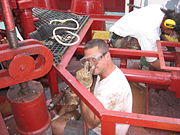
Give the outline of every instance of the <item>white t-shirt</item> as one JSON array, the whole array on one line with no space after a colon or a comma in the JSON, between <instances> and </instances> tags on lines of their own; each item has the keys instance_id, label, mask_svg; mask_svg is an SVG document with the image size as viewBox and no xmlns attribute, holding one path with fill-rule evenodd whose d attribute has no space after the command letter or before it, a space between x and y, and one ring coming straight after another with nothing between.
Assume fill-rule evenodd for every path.
<instances>
[{"instance_id":1,"label":"white t-shirt","mask_svg":"<svg viewBox=\"0 0 180 135\"><path fill-rule=\"evenodd\" d=\"M161 33L160 26L164 16L164 13L159 9L162 7L161 5L153 4L133 11L125 15L116 22L110 29L111 32L113 32L118 35L124 37L129 36L137 38L138 41L142 50L153 51L157 51L156 40L160 40L160 35ZM146 59L148 62L152 62L156 60L158 58L154 57L146 57Z\"/></svg>"},{"instance_id":2,"label":"white t-shirt","mask_svg":"<svg viewBox=\"0 0 180 135\"><path fill-rule=\"evenodd\" d=\"M98 76L94 90L94 94L96 98L100 101L107 110L112 110L131 113L132 111L132 94L130 86L125 76L122 72L117 66L114 71L107 77L102 80L101 81L99 76ZM125 135L129 127L129 125L121 124L117 124L116 129L116 135ZM94 129L93 129L96 133L101 134L101 123L99 126Z\"/></svg>"}]
</instances>

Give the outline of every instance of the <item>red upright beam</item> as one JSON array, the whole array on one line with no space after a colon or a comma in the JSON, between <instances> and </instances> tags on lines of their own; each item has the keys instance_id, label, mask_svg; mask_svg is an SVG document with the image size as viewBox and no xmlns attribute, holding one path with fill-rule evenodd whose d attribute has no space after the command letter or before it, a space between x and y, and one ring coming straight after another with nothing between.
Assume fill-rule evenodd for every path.
<instances>
[{"instance_id":1,"label":"red upright beam","mask_svg":"<svg viewBox=\"0 0 180 135\"><path fill-rule=\"evenodd\" d=\"M0 112L0 134L3 135L9 135L8 131L7 130L6 126L2 117L2 114Z\"/></svg>"}]
</instances>

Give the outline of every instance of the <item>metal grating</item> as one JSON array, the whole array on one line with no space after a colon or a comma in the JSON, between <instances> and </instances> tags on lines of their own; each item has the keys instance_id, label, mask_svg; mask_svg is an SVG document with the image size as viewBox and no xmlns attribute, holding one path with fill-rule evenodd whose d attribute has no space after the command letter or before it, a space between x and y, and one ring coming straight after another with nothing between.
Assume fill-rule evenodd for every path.
<instances>
[{"instance_id":1,"label":"metal grating","mask_svg":"<svg viewBox=\"0 0 180 135\"><path fill-rule=\"evenodd\" d=\"M32 9L33 13L33 17L34 16L37 18L39 18L39 20L35 22L35 27L38 28L42 25L44 25L48 24L51 20L58 19L62 20L65 19L69 19L71 18L77 20L80 26L81 27L77 30L73 32L78 33L82 28L86 22L88 20L89 16L83 15L79 15L72 13L61 12L53 10L50 10L38 8L34 8ZM62 57L68 48L67 46L64 46L58 43L55 39L49 38L43 41L42 41L45 46L49 48L52 52L54 56L54 62L56 66L60 63ZM66 43L70 43L72 42L71 40Z\"/></svg>"}]
</instances>

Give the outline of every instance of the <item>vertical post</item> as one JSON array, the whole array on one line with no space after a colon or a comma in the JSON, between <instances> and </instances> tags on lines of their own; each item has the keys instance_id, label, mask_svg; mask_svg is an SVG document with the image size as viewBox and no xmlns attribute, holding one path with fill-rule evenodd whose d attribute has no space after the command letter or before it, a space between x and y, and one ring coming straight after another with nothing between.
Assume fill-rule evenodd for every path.
<instances>
[{"instance_id":1,"label":"vertical post","mask_svg":"<svg viewBox=\"0 0 180 135\"><path fill-rule=\"evenodd\" d=\"M145 90L146 94L146 114L150 113L149 112L149 87L150 86L146 85L146 92Z\"/></svg>"},{"instance_id":2,"label":"vertical post","mask_svg":"<svg viewBox=\"0 0 180 135\"><path fill-rule=\"evenodd\" d=\"M33 1L31 0L17 0L18 6L18 8L20 24L22 30L23 36L25 39L29 39L30 37L29 38L29 33L33 32L35 29L33 17L32 9L34 5L33 6Z\"/></svg>"},{"instance_id":3,"label":"vertical post","mask_svg":"<svg viewBox=\"0 0 180 135\"><path fill-rule=\"evenodd\" d=\"M25 39L29 39L30 37L29 38L29 33L33 32L35 29L33 18L32 14L32 10L30 9L22 9L24 10L20 10L20 17L19 15L20 19L20 22L22 30L23 36Z\"/></svg>"},{"instance_id":4,"label":"vertical post","mask_svg":"<svg viewBox=\"0 0 180 135\"><path fill-rule=\"evenodd\" d=\"M8 39L9 43L9 47L11 48L15 48L18 47L18 40L16 34L14 23L12 14L9 2L8 0L1 0L1 3L3 14L5 25Z\"/></svg>"},{"instance_id":5,"label":"vertical post","mask_svg":"<svg viewBox=\"0 0 180 135\"><path fill-rule=\"evenodd\" d=\"M48 79L51 91L51 96L52 96L59 93L58 88L58 81L55 69L54 68L53 66L52 68L48 74Z\"/></svg>"},{"instance_id":6,"label":"vertical post","mask_svg":"<svg viewBox=\"0 0 180 135\"><path fill-rule=\"evenodd\" d=\"M127 58L121 58L120 61L120 68L127 68Z\"/></svg>"},{"instance_id":7,"label":"vertical post","mask_svg":"<svg viewBox=\"0 0 180 135\"><path fill-rule=\"evenodd\" d=\"M0 112L0 131L2 135L9 135L8 131L7 130L6 126L2 117L2 114Z\"/></svg>"},{"instance_id":8,"label":"vertical post","mask_svg":"<svg viewBox=\"0 0 180 135\"><path fill-rule=\"evenodd\" d=\"M116 123L105 121L102 120L101 123L101 134L104 135L115 135L115 127Z\"/></svg>"}]
</instances>

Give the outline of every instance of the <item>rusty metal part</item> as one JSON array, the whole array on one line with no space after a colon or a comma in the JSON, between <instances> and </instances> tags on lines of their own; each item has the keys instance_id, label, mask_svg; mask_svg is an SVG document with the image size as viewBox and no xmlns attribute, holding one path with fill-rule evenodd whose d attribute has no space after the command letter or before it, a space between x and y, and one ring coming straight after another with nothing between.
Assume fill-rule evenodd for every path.
<instances>
[{"instance_id":1,"label":"rusty metal part","mask_svg":"<svg viewBox=\"0 0 180 135\"><path fill-rule=\"evenodd\" d=\"M44 135L50 135L46 133L49 131L50 121L50 116L47 110L44 93L43 91L43 87L39 82L35 81L28 81L30 82L26 82L20 85L16 84L18 85L11 86L9 90L8 91L7 96L11 103L13 114L16 122L17 130L20 133L24 135L28 134L32 135L33 134L37 134L44 133Z\"/></svg>"}]
</instances>

